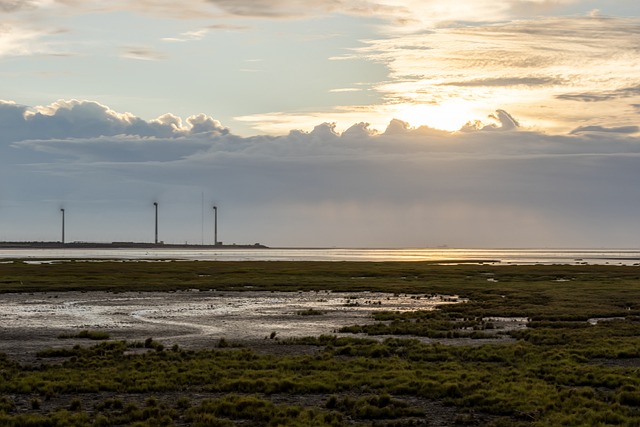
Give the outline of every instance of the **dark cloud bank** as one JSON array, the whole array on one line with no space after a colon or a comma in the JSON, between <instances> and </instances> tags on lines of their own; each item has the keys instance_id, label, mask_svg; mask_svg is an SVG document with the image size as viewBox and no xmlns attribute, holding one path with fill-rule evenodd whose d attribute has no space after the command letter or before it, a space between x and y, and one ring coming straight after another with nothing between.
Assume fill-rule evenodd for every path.
<instances>
[{"instance_id":1,"label":"dark cloud bank","mask_svg":"<svg viewBox=\"0 0 640 427\"><path fill-rule=\"evenodd\" d=\"M87 101L61 101L38 110L7 102L0 103L0 181L0 240L58 240L59 207L67 208L67 239L96 241L153 240L152 201L160 202L161 239L173 242L211 242L212 203L218 204L222 240L229 243L262 243L281 246L432 246L537 247L541 246L640 247L640 189L640 137L637 127L580 126L569 135L550 135L523 129L506 111L496 111L492 124L472 123L452 134L424 127L414 129L394 119L383 133L374 132L365 124L357 124L339 134L331 124L320 124L311 132L294 131L282 136L241 137L204 114L183 120L170 114L148 121Z\"/></svg>"}]
</instances>

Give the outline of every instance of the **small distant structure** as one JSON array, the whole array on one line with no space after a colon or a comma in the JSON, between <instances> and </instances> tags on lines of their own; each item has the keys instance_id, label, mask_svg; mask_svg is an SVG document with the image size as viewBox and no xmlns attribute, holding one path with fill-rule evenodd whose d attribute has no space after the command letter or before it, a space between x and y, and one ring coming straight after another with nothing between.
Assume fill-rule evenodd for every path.
<instances>
[{"instance_id":1,"label":"small distant structure","mask_svg":"<svg viewBox=\"0 0 640 427\"><path fill-rule=\"evenodd\" d=\"M61 243L64 244L65 244L65 210L66 209L62 208L59 210L61 211L62 219L62 224Z\"/></svg>"},{"instance_id":2,"label":"small distant structure","mask_svg":"<svg viewBox=\"0 0 640 427\"><path fill-rule=\"evenodd\" d=\"M155 208L155 238L154 242L157 246L158 242L158 204L159 203L155 202L153 204Z\"/></svg>"},{"instance_id":3,"label":"small distant structure","mask_svg":"<svg viewBox=\"0 0 640 427\"><path fill-rule=\"evenodd\" d=\"M61 236L60 240L47 241L4 241L0 240L0 248L26 247L41 248L59 248L63 247L69 249L76 248L152 248L155 246L166 248L172 247L177 248L188 248L198 245L185 241L184 244L169 243L159 240L159 202L155 201L152 204L154 208L154 238L153 242L143 240L143 242L124 241L104 242L94 242L78 240L67 242L66 237L66 210L63 206L59 208L61 216ZM198 246L210 248L223 249L230 247L255 248L266 248L268 247L259 243L249 244L235 244L237 243L226 244L219 240L218 233L218 209L217 205L212 205L214 216L214 239L213 244L204 245L204 217L204 202L203 200L202 211L202 236L200 244Z\"/></svg>"},{"instance_id":4,"label":"small distant structure","mask_svg":"<svg viewBox=\"0 0 640 427\"><path fill-rule=\"evenodd\" d=\"M214 245L217 246L222 244L222 243L218 241L218 237L217 220L217 206L214 205L213 207L214 213Z\"/></svg>"}]
</instances>

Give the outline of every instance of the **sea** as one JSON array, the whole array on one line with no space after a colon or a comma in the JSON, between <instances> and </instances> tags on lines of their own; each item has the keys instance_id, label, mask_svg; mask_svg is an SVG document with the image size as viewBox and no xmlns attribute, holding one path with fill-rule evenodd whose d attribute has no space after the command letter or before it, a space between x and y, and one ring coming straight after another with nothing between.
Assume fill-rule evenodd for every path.
<instances>
[{"instance_id":1,"label":"sea","mask_svg":"<svg viewBox=\"0 0 640 427\"><path fill-rule=\"evenodd\" d=\"M140 261L183 260L224 261L370 261L376 262L391 261L426 261L448 263L473 263L526 265L537 264L581 264L640 265L640 249L466 249L444 248L400 248L384 249L362 248L261 248L241 249L227 248L221 249L201 248L195 246L188 248L125 248L63 248L59 249L13 248L0 249L0 259L6 260L15 259L24 259L31 263L53 262L60 260L80 259L87 260L106 260L110 259Z\"/></svg>"}]
</instances>

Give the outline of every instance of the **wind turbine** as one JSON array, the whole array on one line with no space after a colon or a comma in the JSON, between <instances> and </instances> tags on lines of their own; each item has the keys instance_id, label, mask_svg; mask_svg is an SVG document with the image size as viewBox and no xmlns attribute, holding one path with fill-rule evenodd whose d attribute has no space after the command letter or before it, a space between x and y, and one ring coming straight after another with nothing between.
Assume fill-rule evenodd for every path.
<instances>
[{"instance_id":1,"label":"wind turbine","mask_svg":"<svg viewBox=\"0 0 640 427\"><path fill-rule=\"evenodd\" d=\"M63 208L60 209L62 216L62 239L61 241L63 245L65 242L65 209Z\"/></svg>"},{"instance_id":2,"label":"wind turbine","mask_svg":"<svg viewBox=\"0 0 640 427\"><path fill-rule=\"evenodd\" d=\"M155 202L153 204L155 208L155 243L157 246L158 242L158 204L159 203Z\"/></svg>"},{"instance_id":3,"label":"wind turbine","mask_svg":"<svg viewBox=\"0 0 640 427\"><path fill-rule=\"evenodd\" d=\"M218 241L217 230L217 206L213 206L214 214L214 244L216 247L219 243Z\"/></svg>"}]
</instances>

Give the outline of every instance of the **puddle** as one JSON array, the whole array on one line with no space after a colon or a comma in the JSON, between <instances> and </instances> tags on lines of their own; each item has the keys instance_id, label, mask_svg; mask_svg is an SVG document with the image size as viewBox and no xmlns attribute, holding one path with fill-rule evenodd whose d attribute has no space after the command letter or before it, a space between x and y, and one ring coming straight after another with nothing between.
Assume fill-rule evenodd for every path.
<instances>
[{"instance_id":1,"label":"puddle","mask_svg":"<svg viewBox=\"0 0 640 427\"><path fill-rule=\"evenodd\" d=\"M165 293L160 292L142 293L71 292L51 294L0 294L0 352L10 353L19 351L25 346L35 348L70 345L70 340L59 340L57 335L87 329L107 330L113 339L143 340L149 336L168 344L197 347L210 344L222 338L241 341L262 340L276 332L279 339L335 333L342 326L373 323L372 313L378 311L404 311L433 309L438 305L462 302L457 296L429 295L401 295L389 293L360 292L356 293L310 292L226 292L212 290L197 292L189 291ZM312 309L323 314L301 315L300 312Z\"/></svg>"}]
</instances>

